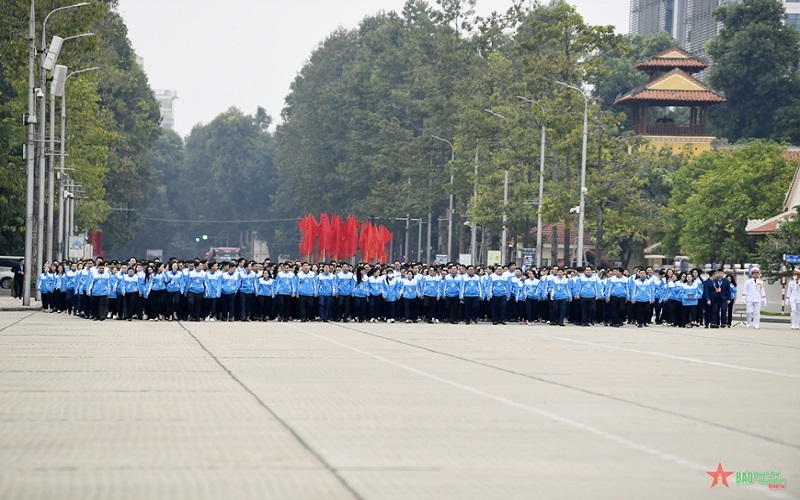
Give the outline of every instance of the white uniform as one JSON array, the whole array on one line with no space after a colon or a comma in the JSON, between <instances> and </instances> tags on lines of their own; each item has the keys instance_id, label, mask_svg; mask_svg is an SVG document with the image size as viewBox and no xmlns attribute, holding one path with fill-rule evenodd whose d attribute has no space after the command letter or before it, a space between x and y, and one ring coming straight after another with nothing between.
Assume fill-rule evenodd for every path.
<instances>
[{"instance_id":1,"label":"white uniform","mask_svg":"<svg viewBox=\"0 0 800 500\"><path fill-rule=\"evenodd\" d=\"M786 300L790 306L791 314L791 329L800 329L800 282L796 279L789 282Z\"/></svg>"},{"instance_id":2,"label":"white uniform","mask_svg":"<svg viewBox=\"0 0 800 500\"><path fill-rule=\"evenodd\" d=\"M758 330L760 326L761 305L766 303L766 296L763 282L758 278L749 278L745 284L742 293L742 298L746 304L746 311L748 323L752 321L753 327Z\"/></svg>"}]
</instances>

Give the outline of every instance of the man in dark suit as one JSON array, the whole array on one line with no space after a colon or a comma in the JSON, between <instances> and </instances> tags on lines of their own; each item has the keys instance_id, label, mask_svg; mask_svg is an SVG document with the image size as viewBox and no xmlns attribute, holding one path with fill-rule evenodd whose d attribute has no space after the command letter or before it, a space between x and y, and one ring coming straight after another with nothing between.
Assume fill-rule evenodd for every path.
<instances>
[{"instance_id":1,"label":"man in dark suit","mask_svg":"<svg viewBox=\"0 0 800 500\"><path fill-rule=\"evenodd\" d=\"M710 316L709 320L711 328L718 328L721 326L725 327L725 322L723 318L726 318L728 299L730 295L730 282L724 278L724 272L720 267L712 278L706 280L705 287L707 294L705 298L707 307L710 307Z\"/></svg>"},{"instance_id":2,"label":"man in dark suit","mask_svg":"<svg viewBox=\"0 0 800 500\"><path fill-rule=\"evenodd\" d=\"M17 263L12 266L11 271L14 275L13 280L13 292L14 298L23 299L23 287L25 274L25 270L24 259L20 259L18 263Z\"/></svg>"}]
</instances>

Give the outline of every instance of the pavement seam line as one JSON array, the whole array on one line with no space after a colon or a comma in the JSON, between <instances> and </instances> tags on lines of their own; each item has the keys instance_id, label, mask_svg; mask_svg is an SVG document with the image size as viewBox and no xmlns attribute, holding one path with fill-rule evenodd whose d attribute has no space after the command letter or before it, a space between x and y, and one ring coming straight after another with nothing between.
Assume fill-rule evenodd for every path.
<instances>
[{"instance_id":1,"label":"pavement seam line","mask_svg":"<svg viewBox=\"0 0 800 500\"><path fill-rule=\"evenodd\" d=\"M641 408L703 424L733 432L746 436L763 440L770 443L800 450L800 445L780 441L773 438L687 415L606 394L550 380L475 360L444 352L384 336L363 331L356 328L340 325L334 325L341 328L373 337L382 339L443 356L526 378L540 382L610 400L624 403Z\"/></svg>"},{"instance_id":2,"label":"pavement seam line","mask_svg":"<svg viewBox=\"0 0 800 500\"><path fill-rule=\"evenodd\" d=\"M27 319L35 314L36 313L31 313L26 316L25 316L14 322L2 328L0 328L0 333L20 323L24 320Z\"/></svg>"},{"instance_id":3,"label":"pavement seam line","mask_svg":"<svg viewBox=\"0 0 800 500\"><path fill-rule=\"evenodd\" d=\"M253 397L258 404L263 408L282 426L293 436L295 440L313 456L324 468L328 470L349 493L357 500L365 500L344 478L334 467L325 460L323 456L307 443L291 425L283 419L259 396L252 390L228 368L193 334L182 321L178 323L182 329L188 333L195 341L220 367L233 380L249 394Z\"/></svg>"},{"instance_id":4,"label":"pavement seam line","mask_svg":"<svg viewBox=\"0 0 800 500\"><path fill-rule=\"evenodd\" d=\"M530 332L520 332L516 333L508 332L512 335L523 335L567 342L625 352L635 353L664 358L712 366L716 366L744 371L759 373L794 379L800 379L800 374L785 373L766 369L756 368L722 362L710 361L654 351L645 351L595 342Z\"/></svg>"},{"instance_id":5,"label":"pavement seam line","mask_svg":"<svg viewBox=\"0 0 800 500\"><path fill-rule=\"evenodd\" d=\"M421 376L506 405L512 407L547 418L551 420L580 430L669 462L697 471L705 471L705 466L688 459L661 450L597 428L582 422L500 396L463 384L453 381L363 350L324 336L316 334L293 325L290 325L293 329L365 356L402 369ZM754 485L750 488L772 498L794 498L793 496L780 492L758 488Z\"/></svg>"}]
</instances>

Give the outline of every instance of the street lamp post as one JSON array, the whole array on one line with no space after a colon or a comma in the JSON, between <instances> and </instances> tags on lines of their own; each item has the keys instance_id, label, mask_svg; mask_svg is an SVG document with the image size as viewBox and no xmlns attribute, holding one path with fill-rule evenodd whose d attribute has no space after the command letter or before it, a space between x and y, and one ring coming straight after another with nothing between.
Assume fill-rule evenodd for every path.
<instances>
[{"instance_id":1,"label":"street lamp post","mask_svg":"<svg viewBox=\"0 0 800 500\"><path fill-rule=\"evenodd\" d=\"M81 73L98 70L100 67L92 67L69 73L64 79L64 84L54 94L61 97L60 152L60 175L59 177L60 187L59 191L63 194L59 196L59 213L57 254L60 261L66 255L64 234L65 232L65 214L61 204L66 204L63 195L67 188L65 186L65 144L66 136L65 132L66 126L66 82L73 76ZM55 109L53 105L52 109Z\"/></svg>"},{"instance_id":2,"label":"street lamp post","mask_svg":"<svg viewBox=\"0 0 800 500\"><path fill-rule=\"evenodd\" d=\"M541 269L542 263L543 239L543 223L541 210L543 198L544 173L545 157L546 129L543 122L540 122L541 132L540 159L539 186L539 199L537 213L537 236L536 259L536 266ZM542 116L544 116L544 108L537 102L523 96L516 96L521 100L539 105L542 112Z\"/></svg>"},{"instance_id":3,"label":"street lamp post","mask_svg":"<svg viewBox=\"0 0 800 500\"><path fill-rule=\"evenodd\" d=\"M507 226L507 215L508 195L509 173L508 165L504 169L504 199L503 204L502 225L501 248L501 264L504 265L507 263L507 247L508 243ZM506 117L489 109L485 109L485 111L504 120Z\"/></svg>"},{"instance_id":4,"label":"street lamp post","mask_svg":"<svg viewBox=\"0 0 800 500\"><path fill-rule=\"evenodd\" d=\"M576 266L583 266L584 254L584 232L585 210L585 195L588 191L586 187L586 169L587 151L588 129L588 96L584 91L579 88L559 81L555 83L580 92L584 99L583 141L582 150L581 182L580 191L580 198L578 220L578 239L577 248L578 252Z\"/></svg>"},{"instance_id":5,"label":"street lamp post","mask_svg":"<svg viewBox=\"0 0 800 500\"><path fill-rule=\"evenodd\" d=\"M46 27L50 16L60 11L89 5L88 1L54 9L45 16L42 27L40 50L41 55L40 74L40 107L38 111L39 139L39 149L37 153L39 186L38 195L37 231L36 264L26 261L27 269L34 269L37 274L43 268L44 222L44 213L45 163L45 143L46 139L45 120L45 112L46 100L45 96L47 79L47 69L52 70L63 40L59 38L54 38L55 43L52 51L48 54L46 42ZM31 5L31 22L30 35L34 48L28 64L35 64L35 27L34 22L35 14L34 1ZM31 214L33 210L31 206Z\"/></svg>"},{"instance_id":6,"label":"street lamp post","mask_svg":"<svg viewBox=\"0 0 800 500\"><path fill-rule=\"evenodd\" d=\"M448 216L448 240L447 247L448 261L454 260L452 253L453 231L454 205L454 196L453 191L454 175L452 171L453 165L454 165L455 155L454 145L449 141L435 135L431 135L432 138L446 143L451 147L450 184L449 209Z\"/></svg>"},{"instance_id":7,"label":"street lamp post","mask_svg":"<svg viewBox=\"0 0 800 500\"><path fill-rule=\"evenodd\" d=\"M28 113L27 118L28 134L25 152L26 158L26 222L24 260L23 293L23 306L29 306L31 293L31 269L35 269L33 262L33 224L34 214L33 209L34 187L35 154L34 150L36 118L35 101L36 92L35 85L36 41L35 36L35 9L34 0L31 0L29 26L29 72Z\"/></svg>"},{"instance_id":8,"label":"street lamp post","mask_svg":"<svg viewBox=\"0 0 800 500\"><path fill-rule=\"evenodd\" d=\"M47 221L46 227L47 239L46 245L47 251L47 260L52 262L54 253L53 226L55 198L55 123L56 107L55 98L59 95L63 95L64 85L68 76L66 66L55 66L53 73L53 80L51 84L50 97L50 127L49 150ZM68 40L78 38L90 36L94 36L94 33L84 33L82 34L68 37L63 39L62 43ZM63 175L64 149L62 141L61 148L61 175ZM60 253L60 246L57 252Z\"/></svg>"}]
</instances>

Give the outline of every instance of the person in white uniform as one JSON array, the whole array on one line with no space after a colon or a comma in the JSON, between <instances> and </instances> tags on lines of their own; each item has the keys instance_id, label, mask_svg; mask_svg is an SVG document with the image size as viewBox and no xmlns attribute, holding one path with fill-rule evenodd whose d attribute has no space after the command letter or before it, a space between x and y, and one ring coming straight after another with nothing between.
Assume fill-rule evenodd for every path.
<instances>
[{"instance_id":1,"label":"person in white uniform","mask_svg":"<svg viewBox=\"0 0 800 500\"><path fill-rule=\"evenodd\" d=\"M752 324L754 329L758 330L760 326L760 322L761 308L762 304L766 304L766 295L764 287L764 283L760 280L760 272L758 268L751 269L751 277L746 282L743 288L742 297L746 305L747 322Z\"/></svg>"},{"instance_id":2,"label":"person in white uniform","mask_svg":"<svg viewBox=\"0 0 800 500\"><path fill-rule=\"evenodd\" d=\"M791 329L795 330L800 329L800 269L795 269L793 273L793 279L789 284L786 299L791 311Z\"/></svg>"}]
</instances>

